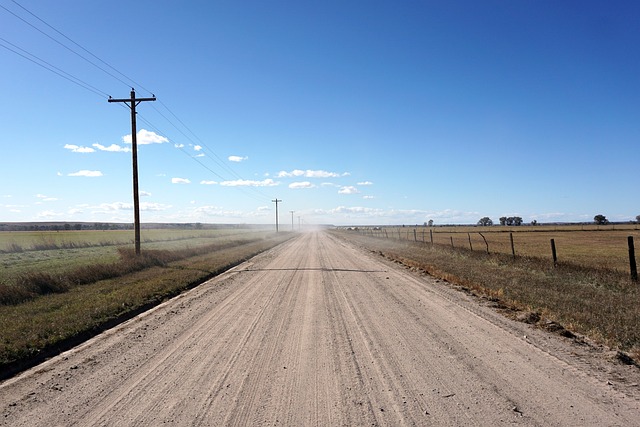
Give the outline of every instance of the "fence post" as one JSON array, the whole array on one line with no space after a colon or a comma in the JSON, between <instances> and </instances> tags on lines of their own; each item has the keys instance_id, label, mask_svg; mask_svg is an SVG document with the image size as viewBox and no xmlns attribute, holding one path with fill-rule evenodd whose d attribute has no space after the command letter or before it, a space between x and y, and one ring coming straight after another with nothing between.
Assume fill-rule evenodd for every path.
<instances>
[{"instance_id":1,"label":"fence post","mask_svg":"<svg viewBox=\"0 0 640 427\"><path fill-rule=\"evenodd\" d=\"M416 229L413 229L414 238L414 242L417 242L417 238Z\"/></svg>"},{"instance_id":2,"label":"fence post","mask_svg":"<svg viewBox=\"0 0 640 427\"><path fill-rule=\"evenodd\" d=\"M451 235L450 237L452 249L454 246L453 238Z\"/></svg>"},{"instance_id":3,"label":"fence post","mask_svg":"<svg viewBox=\"0 0 640 427\"><path fill-rule=\"evenodd\" d=\"M385 237L388 238L388 235L386 227L384 230L385 234Z\"/></svg>"},{"instance_id":4,"label":"fence post","mask_svg":"<svg viewBox=\"0 0 640 427\"><path fill-rule=\"evenodd\" d=\"M554 267L557 266L557 255L556 251L555 240L553 239L550 240L551 245L552 255L553 259Z\"/></svg>"},{"instance_id":5,"label":"fence post","mask_svg":"<svg viewBox=\"0 0 640 427\"><path fill-rule=\"evenodd\" d=\"M486 251L488 255L489 253L489 246L487 241L485 237L482 233L478 233L483 239L485 243L486 247Z\"/></svg>"},{"instance_id":6,"label":"fence post","mask_svg":"<svg viewBox=\"0 0 640 427\"><path fill-rule=\"evenodd\" d=\"M513 233L511 231L510 234L510 239L512 254L513 258L515 259L515 250L513 237Z\"/></svg>"},{"instance_id":7,"label":"fence post","mask_svg":"<svg viewBox=\"0 0 640 427\"><path fill-rule=\"evenodd\" d=\"M428 230L430 231L430 242L432 248L433 246L433 231L432 229Z\"/></svg>"},{"instance_id":8,"label":"fence post","mask_svg":"<svg viewBox=\"0 0 640 427\"><path fill-rule=\"evenodd\" d=\"M468 238L471 252L472 250L473 252L472 241L471 243L470 233L468 233Z\"/></svg>"},{"instance_id":9,"label":"fence post","mask_svg":"<svg viewBox=\"0 0 640 427\"><path fill-rule=\"evenodd\" d=\"M631 280L638 282L638 275L636 262L635 255L634 241L633 236L628 236L628 246L629 256L630 270Z\"/></svg>"}]
</instances>

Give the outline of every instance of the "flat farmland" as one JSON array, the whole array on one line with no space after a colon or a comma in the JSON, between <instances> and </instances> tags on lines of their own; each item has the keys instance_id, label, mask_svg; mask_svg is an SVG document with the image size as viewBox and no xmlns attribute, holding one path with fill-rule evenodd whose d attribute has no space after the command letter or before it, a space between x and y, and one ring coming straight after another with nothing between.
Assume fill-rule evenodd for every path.
<instances>
[{"instance_id":1,"label":"flat farmland","mask_svg":"<svg viewBox=\"0 0 640 427\"><path fill-rule=\"evenodd\" d=\"M510 234L512 234L516 256L529 257L552 260L551 239L554 239L559 263L566 263L595 268L613 269L623 272L629 272L629 263L627 237L634 236L636 251L640 253L640 224L629 225L541 226L529 226L507 227L498 226L488 227L465 226L453 227L384 227L377 230L365 227L358 230L361 234L368 234L377 237L431 243L432 235L434 244L457 247L486 252L488 247L489 253L512 254Z\"/></svg>"}]
</instances>

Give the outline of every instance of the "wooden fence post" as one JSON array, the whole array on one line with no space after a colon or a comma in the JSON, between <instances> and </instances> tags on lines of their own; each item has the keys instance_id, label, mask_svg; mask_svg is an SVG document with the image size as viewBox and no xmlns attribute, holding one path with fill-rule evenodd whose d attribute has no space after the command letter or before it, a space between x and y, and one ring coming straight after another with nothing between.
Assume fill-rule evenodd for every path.
<instances>
[{"instance_id":1,"label":"wooden fence post","mask_svg":"<svg viewBox=\"0 0 640 427\"><path fill-rule=\"evenodd\" d=\"M637 282L638 280L638 275L636 262L635 255L634 241L633 236L628 236L628 246L629 256L630 270L631 280Z\"/></svg>"},{"instance_id":2,"label":"wooden fence post","mask_svg":"<svg viewBox=\"0 0 640 427\"><path fill-rule=\"evenodd\" d=\"M555 240L553 239L550 240L551 245L552 255L553 259L554 267L557 266L557 255L556 251Z\"/></svg>"},{"instance_id":3,"label":"wooden fence post","mask_svg":"<svg viewBox=\"0 0 640 427\"><path fill-rule=\"evenodd\" d=\"M414 242L417 242L417 238L416 229L413 229L414 238Z\"/></svg>"},{"instance_id":4,"label":"wooden fence post","mask_svg":"<svg viewBox=\"0 0 640 427\"><path fill-rule=\"evenodd\" d=\"M513 233L511 231L510 234L510 239L512 254L513 258L515 259L515 250L513 237Z\"/></svg>"},{"instance_id":5,"label":"wooden fence post","mask_svg":"<svg viewBox=\"0 0 640 427\"><path fill-rule=\"evenodd\" d=\"M384 230L385 234L385 237L388 238L388 235L386 227Z\"/></svg>"},{"instance_id":6,"label":"wooden fence post","mask_svg":"<svg viewBox=\"0 0 640 427\"><path fill-rule=\"evenodd\" d=\"M471 252L472 250L473 252L472 241L471 243L470 233L468 233L468 238Z\"/></svg>"},{"instance_id":7,"label":"wooden fence post","mask_svg":"<svg viewBox=\"0 0 640 427\"><path fill-rule=\"evenodd\" d=\"M486 251L488 255L489 253L489 246L487 241L485 237L482 233L478 233L483 239L485 243L486 247Z\"/></svg>"},{"instance_id":8,"label":"wooden fence post","mask_svg":"<svg viewBox=\"0 0 640 427\"><path fill-rule=\"evenodd\" d=\"M452 249L454 246L453 238L454 237L450 236L451 244Z\"/></svg>"},{"instance_id":9,"label":"wooden fence post","mask_svg":"<svg viewBox=\"0 0 640 427\"><path fill-rule=\"evenodd\" d=\"M430 242L432 248L433 246L433 231L434 230L430 229Z\"/></svg>"}]
</instances>

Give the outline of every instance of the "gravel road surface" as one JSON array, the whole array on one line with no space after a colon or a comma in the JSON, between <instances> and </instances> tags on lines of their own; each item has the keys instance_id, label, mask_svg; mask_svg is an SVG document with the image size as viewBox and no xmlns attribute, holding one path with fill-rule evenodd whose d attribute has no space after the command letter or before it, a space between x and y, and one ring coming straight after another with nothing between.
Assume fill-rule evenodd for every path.
<instances>
[{"instance_id":1,"label":"gravel road surface","mask_svg":"<svg viewBox=\"0 0 640 427\"><path fill-rule=\"evenodd\" d=\"M428 276L422 276L321 231L301 235L180 296L14 378L0 383L0 425L13 426L246 426L369 426L436 425L627 426L640 425L640 399L638 367L617 365L582 345L506 318L478 300Z\"/></svg>"}]
</instances>

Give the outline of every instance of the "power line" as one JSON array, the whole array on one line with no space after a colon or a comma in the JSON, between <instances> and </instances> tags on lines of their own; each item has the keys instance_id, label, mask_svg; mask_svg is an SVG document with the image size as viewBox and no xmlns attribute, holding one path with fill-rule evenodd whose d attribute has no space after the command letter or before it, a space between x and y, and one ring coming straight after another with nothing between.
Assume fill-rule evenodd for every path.
<instances>
[{"instance_id":1,"label":"power line","mask_svg":"<svg viewBox=\"0 0 640 427\"><path fill-rule=\"evenodd\" d=\"M12 48L0 43L1 46L10 51L59 76L101 97L102 98L109 95L92 85L72 75L29 52L2 38L0 38L1 42L8 44L14 48ZM20 53L16 50L22 51Z\"/></svg>"},{"instance_id":2,"label":"power line","mask_svg":"<svg viewBox=\"0 0 640 427\"><path fill-rule=\"evenodd\" d=\"M99 61L114 71L134 84L133 86L140 88L150 93L150 91L140 84L117 69L90 51L63 33L51 25L31 11L26 8L19 3L15 0L12 0L12 2L51 29ZM122 80L118 80L122 82Z\"/></svg>"},{"instance_id":3,"label":"power line","mask_svg":"<svg viewBox=\"0 0 640 427\"><path fill-rule=\"evenodd\" d=\"M89 63L95 67L99 69L108 75L119 81L128 87L131 85L93 62L53 37L18 15L0 4L0 7L9 13L25 23L31 27L45 36Z\"/></svg>"}]
</instances>

